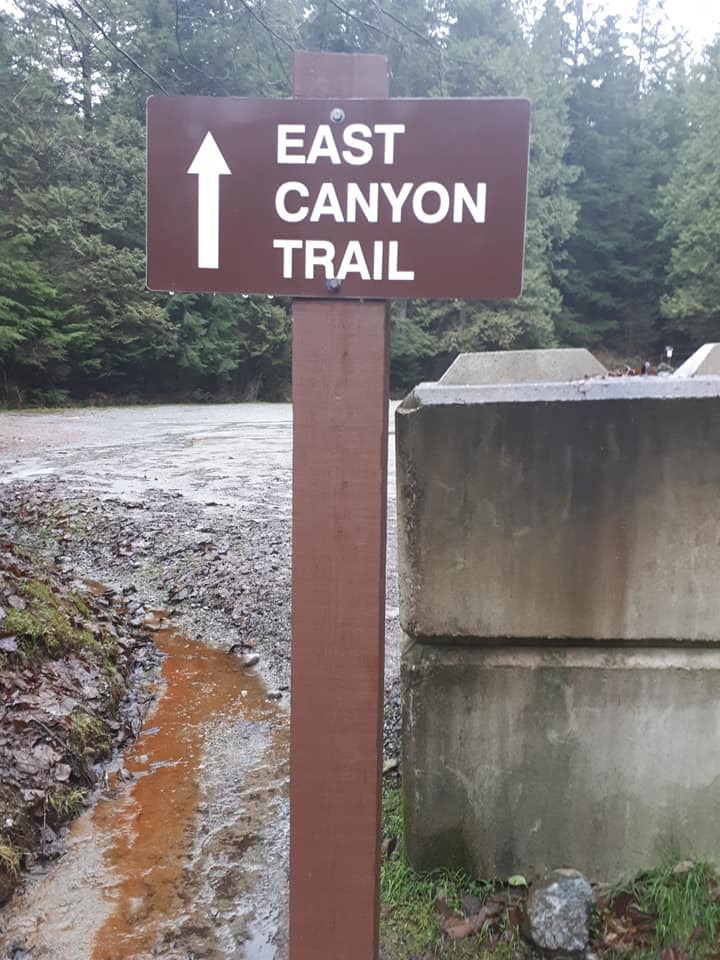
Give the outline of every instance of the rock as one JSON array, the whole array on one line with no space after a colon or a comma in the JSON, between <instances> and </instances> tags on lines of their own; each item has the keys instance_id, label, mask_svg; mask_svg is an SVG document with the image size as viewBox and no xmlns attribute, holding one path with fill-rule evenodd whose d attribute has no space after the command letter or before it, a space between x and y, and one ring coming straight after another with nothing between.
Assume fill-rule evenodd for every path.
<instances>
[{"instance_id":1,"label":"rock","mask_svg":"<svg viewBox=\"0 0 720 960\"><path fill-rule=\"evenodd\" d=\"M467 918L477 915L482 907L482 900L478 897L472 894L465 892L461 898L461 908L464 916Z\"/></svg>"},{"instance_id":2,"label":"rock","mask_svg":"<svg viewBox=\"0 0 720 960\"><path fill-rule=\"evenodd\" d=\"M249 654L244 660L244 666L248 668L253 667L259 662L260 658L258 654Z\"/></svg>"},{"instance_id":3,"label":"rock","mask_svg":"<svg viewBox=\"0 0 720 960\"><path fill-rule=\"evenodd\" d=\"M61 856L67 851L67 845L63 839L56 839L55 841L45 847L43 858L47 861L57 860Z\"/></svg>"},{"instance_id":4,"label":"rock","mask_svg":"<svg viewBox=\"0 0 720 960\"><path fill-rule=\"evenodd\" d=\"M60 763L55 766L55 780L61 782L68 782L71 774L71 768L68 764Z\"/></svg>"},{"instance_id":5,"label":"rock","mask_svg":"<svg viewBox=\"0 0 720 960\"><path fill-rule=\"evenodd\" d=\"M279 701L282 697L282 690L272 690L267 693L267 698L270 700Z\"/></svg>"},{"instance_id":6,"label":"rock","mask_svg":"<svg viewBox=\"0 0 720 960\"><path fill-rule=\"evenodd\" d=\"M397 837L384 837L381 846L381 857L382 861L388 861L396 848L397 844Z\"/></svg>"},{"instance_id":7,"label":"rock","mask_svg":"<svg viewBox=\"0 0 720 960\"><path fill-rule=\"evenodd\" d=\"M57 835L55 831L49 826L45 825L41 831L41 843L44 845L49 845L53 843L57 840Z\"/></svg>"},{"instance_id":8,"label":"rock","mask_svg":"<svg viewBox=\"0 0 720 960\"><path fill-rule=\"evenodd\" d=\"M588 943L588 920L593 901L593 894L589 882L580 872L569 869L561 869L550 872L534 884L527 901L525 920L526 933L536 946L551 956L582 955Z\"/></svg>"},{"instance_id":9,"label":"rock","mask_svg":"<svg viewBox=\"0 0 720 960\"><path fill-rule=\"evenodd\" d=\"M399 761L397 757L393 758L386 758L383 763L383 767L382 770L383 774L386 774L397 769L399 765Z\"/></svg>"}]
</instances>

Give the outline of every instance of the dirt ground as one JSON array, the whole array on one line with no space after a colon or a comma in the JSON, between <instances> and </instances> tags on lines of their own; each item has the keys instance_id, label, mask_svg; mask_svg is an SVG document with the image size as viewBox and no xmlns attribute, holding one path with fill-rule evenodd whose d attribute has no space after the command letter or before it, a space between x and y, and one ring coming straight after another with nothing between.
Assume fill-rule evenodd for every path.
<instances>
[{"instance_id":1,"label":"dirt ground","mask_svg":"<svg viewBox=\"0 0 720 960\"><path fill-rule=\"evenodd\" d=\"M118 592L132 591L138 625L154 611L165 612L156 622L158 646L165 655L158 708L150 714L137 744L120 759L99 791L99 802L77 820L67 840L68 853L41 876L33 877L0 915L0 957L66 960L129 960L133 957L282 960L286 954L287 841L287 772L290 653L290 583L292 423L290 405L244 405L93 409L0 415L0 535L39 550L72 580L94 580ZM386 754L396 754L399 723L398 678L400 638L397 597L393 436L390 443L386 685ZM166 864L168 875L157 882L152 877L153 858ZM222 679L237 673L233 696ZM144 861L132 861L138 848L147 850ZM154 849L148 842L149 834L161 836Z\"/></svg>"}]
</instances>

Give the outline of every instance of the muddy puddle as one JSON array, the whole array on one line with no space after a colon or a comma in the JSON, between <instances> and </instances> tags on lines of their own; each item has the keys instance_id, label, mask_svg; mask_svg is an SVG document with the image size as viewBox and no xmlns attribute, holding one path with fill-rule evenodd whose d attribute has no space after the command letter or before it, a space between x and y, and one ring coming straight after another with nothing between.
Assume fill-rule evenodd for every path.
<instances>
[{"instance_id":1,"label":"muddy puddle","mask_svg":"<svg viewBox=\"0 0 720 960\"><path fill-rule=\"evenodd\" d=\"M72 826L68 853L45 875L35 880L0 915L7 924L0 938L6 953L19 946L30 956L67 960L138 960L155 956L175 960L278 959L284 955L283 944L287 802L287 717L268 697L255 671L245 668L237 657L186 639L158 614L150 624L164 658L157 702L148 714L138 740L111 766L103 797Z\"/></svg>"}]
</instances>

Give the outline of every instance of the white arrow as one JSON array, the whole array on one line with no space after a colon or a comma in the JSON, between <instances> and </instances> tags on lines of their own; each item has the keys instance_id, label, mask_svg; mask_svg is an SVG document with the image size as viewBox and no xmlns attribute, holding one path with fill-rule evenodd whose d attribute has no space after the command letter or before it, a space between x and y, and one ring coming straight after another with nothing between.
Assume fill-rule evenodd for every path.
<instances>
[{"instance_id":1,"label":"white arrow","mask_svg":"<svg viewBox=\"0 0 720 960\"><path fill-rule=\"evenodd\" d=\"M198 176L198 268L203 269L219 269L219 176L231 174L231 172L211 133L208 131L187 172Z\"/></svg>"}]
</instances>

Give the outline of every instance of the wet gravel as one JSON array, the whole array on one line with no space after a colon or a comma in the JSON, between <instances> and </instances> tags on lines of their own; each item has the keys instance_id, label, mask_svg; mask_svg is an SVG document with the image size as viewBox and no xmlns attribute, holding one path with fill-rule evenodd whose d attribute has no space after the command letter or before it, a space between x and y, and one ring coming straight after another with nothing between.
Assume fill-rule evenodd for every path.
<instances>
[{"instance_id":1,"label":"wet gravel","mask_svg":"<svg viewBox=\"0 0 720 960\"><path fill-rule=\"evenodd\" d=\"M132 598L132 614L139 623L150 610L164 610L187 636L253 663L281 711L290 709L291 411L287 405L230 405L222 407L168 407L0 416L0 535L43 552L72 578L95 580ZM386 760L397 758L400 728L399 673L400 636L396 568L393 437L390 452L384 736ZM270 886L259 877L259 888L277 901L286 870L287 808L279 809L272 841L267 850ZM279 928L272 952L265 952L265 928L253 932L252 925L245 931L247 955L280 959L285 955L284 930ZM253 953L253 938L257 932L259 946ZM259 918L263 904L255 898Z\"/></svg>"},{"instance_id":2,"label":"wet gravel","mask_svg":"<svg viewBox=\"0 0 720 960\"><path fill-rule=\"evenodd\" d=\"M292 418L290 405L236 404L215 407L187 406L66 411L47 414L0 414L0 516L8 534L22 543L30 543L76 576L96 579L118 590L133 589L146 607L171 611L187 634L242 656L258 655L258 668L269 689L279 692L281 703L289 700L290 668L291 509ZM394 443L392 434L389 453L385 695L386 754L397 756L399 731L398 686L400 638L396 565Z\"/></svg>"},{"instance_id":3,"label":"wet gravel","mask_svg":"<svg viewBox=\"0 0 720 960\"><path fill-rule=\"evenodd\" d=\"M137 598L130 609L133 625L140 626L147 610L165 609L186 633L256 664L270 691L289 704L290 654L291 531L288 521L240 520L232 509L224 505L200 506L180 496L150 491L142 502L79 493L59 478L13 482L2 487L2 533L15 542L38 549L69 577L92 579ZM388 660L384 725L386 755L397 756L399 731L399 683L393 658ZM397 608L389 607L388 626L397 628Z\"/></svg>"}]
</instances>

